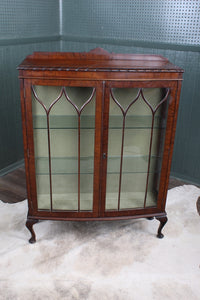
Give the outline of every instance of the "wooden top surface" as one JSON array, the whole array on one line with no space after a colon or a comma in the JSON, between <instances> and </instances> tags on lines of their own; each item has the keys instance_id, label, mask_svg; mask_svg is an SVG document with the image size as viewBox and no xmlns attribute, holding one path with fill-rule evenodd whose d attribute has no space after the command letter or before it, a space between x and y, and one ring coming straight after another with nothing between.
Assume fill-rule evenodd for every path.
<instances>
[{"instance_id":1,"label":"wooden top surface","mask_svg":"<svg viewBox=\"0 0 200 300\"><path fill-rule=\"evenodd\" d=\"M166 72L183 72L183 70L169 62L166 58L158 55L132 54L118 54L110 53L105 50L101 48L97 48L88 52L35 52L31 55L27 56L26 58L18 67L19 70L35 70L42 71L46 70L51 71L57 70L66 71L95 71L93 72L106 71L112 72L117 71L139 71Z\"/></svg>"}]
</instances>

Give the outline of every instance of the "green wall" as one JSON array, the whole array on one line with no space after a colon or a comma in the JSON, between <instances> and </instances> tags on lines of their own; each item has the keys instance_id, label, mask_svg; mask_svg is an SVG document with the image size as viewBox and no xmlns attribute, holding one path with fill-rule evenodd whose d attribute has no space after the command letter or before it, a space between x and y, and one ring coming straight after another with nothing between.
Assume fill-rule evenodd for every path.
<instances>
[{"instance_id":1,"label":"green wall","mask_svg":"<svg viewBox=\"0 0 200 300\"><path fill-rule=\"evenodd\" d=\"M162 43L199 45L199 30L200 26L199 22L200 6L199 1L193 0L184 1L180 0L173 1L167 0L119 0L83 0L85 1L78 0L74 1L63 1L62 14L63 18L62 27L62 34L68 37L84 40L90 40L104 39L109 43L114 41L117 44L129 41L133 43L137 41Z\"/></svg>"},{"instance_id":2,"label":"green wall","mask_svg":"<svg viewBox=\"0 0 200 300\"><path fill-rule=\"evenodd\" d=\"M22 0L1 0L0 5L0 169L2 174L18 165L23 160L23 152L20 105L18 73L16 69L17 65L23 60L25 56L37 50L46 51L60 51L59 22L59 9L57 0L49 0L48 2L44 0L34 0L30 1Z\"/></svg>"},{"instance_id":3,"label":"green wall","mask_svg":"<svg viewBox=\"0 0 200 300\"><path fill-rule=\"evenodd\" d=\"M200 102L199 90L200 78L200 1L192 0L185 1L179 0L175 1L139 0L112 0L108 1L104 0L100 1L88 0L83 1L79 0L75 1L63 1L62 17L63 15L61 46L62 51L87 51L96 47L102 47L111 52L159 54L166 57L175 64L185 69L183 86L181 96L180 105L172 166L171 175L199 184L200 184L200 128L199 124Z\"/></svg>"},{"instance_id":4,"label":"green wall","mask_svg":"<svg viewBox=\"0 0 200 300\"><path fill-rule=\"evenodd\" d=\"M0 31L0 65L1 81L0 86L1 90L0 101L0 137L4 144L0 148L0 169L1 169L23 159L20 109L19 102L19 91L16 66L26 55L38 50L47 51L87 51L96 47L102 47L112 52L131 53L151 53L163 55L177 65L185 69L184 79L181 97L171 175L196 183L200 183L200 130L199 121L200 103L198 87L200 80L200 1L187 1L127 0L86 0L64 1L52 0L48 1L36 0L26 1L2 0L0 4L0 12L3 16Z\"/></svg>"}]
</instances>

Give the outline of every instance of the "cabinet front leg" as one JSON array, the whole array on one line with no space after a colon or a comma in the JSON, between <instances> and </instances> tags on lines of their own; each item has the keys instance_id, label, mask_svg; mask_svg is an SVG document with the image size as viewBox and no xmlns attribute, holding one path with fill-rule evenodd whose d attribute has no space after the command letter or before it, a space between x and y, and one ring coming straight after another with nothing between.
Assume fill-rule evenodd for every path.
<instances>
[{"instance_id":1,"label":"cabinet front leg","mask_svg":"<svg viewBox=\"0 0 200 300\"><path fill-rule=\"evenodd\" d=\"M37 223L38 221L37 219L33 219L27 218L26 225L26 226L30 232L31 234L31 238L29 239L29 243L35 243L36 241L36 237L35 233L33 229L33 225Z\"/></svg>"},{"instance_id":2,"label":"cabinet front leg","mask_svg":"<svg viewBox=\"0 0 200 300\"><path fill-rule=\"evenodd\" d=\"M163 227L164 227L168 220L169 219L165 216L161 217L156 217L157 220L161 222L160 223L157 234L158 239L159 238L163 238L164 236L161 231L162 231Z\"/></svg>"}]
</instances>

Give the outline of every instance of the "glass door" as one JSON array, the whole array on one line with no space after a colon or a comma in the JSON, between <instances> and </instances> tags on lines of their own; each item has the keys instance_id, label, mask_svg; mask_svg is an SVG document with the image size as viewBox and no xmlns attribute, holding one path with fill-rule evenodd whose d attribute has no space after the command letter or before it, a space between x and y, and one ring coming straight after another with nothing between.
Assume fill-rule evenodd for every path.
<instances>
[{"instance_id":1,"label":"glass door","mask_svg":"<svg viewBox=\"0 0 200 300\"><path fill-rule=\"evenodd\" d=\"M108 113L104 120L104 128L106 125L108 129L107 138L107 148L104 148L104 157L108 158L104 161L104 165L107 165L105 172L106 176L105 181L104 207L105 212L122 212L126 210L136 209L157 208L157 199L159 187L166 126L170 89L154 87L145 88L145 84L140 84L126 83L127 87L120 87L119 83L115 83L109 85L106 90L105 109Z\"/></svg>"},{"instance_id":2,"label":"glass door","mask_svg":"<svg viewBox=\"0 0 200 300\"><path fill-rule=\"evenodd\" d=\"M93 192L94 170L95 136L96 87L90 86L77 86L77 82L74 86L70 85L56 86L40 85L38 84L32 85L32 103L33 131L36 183L37 209L40 211L49 211L54 212L58 211L85 212L94 212Z\"/></svg>"}]
</instances>

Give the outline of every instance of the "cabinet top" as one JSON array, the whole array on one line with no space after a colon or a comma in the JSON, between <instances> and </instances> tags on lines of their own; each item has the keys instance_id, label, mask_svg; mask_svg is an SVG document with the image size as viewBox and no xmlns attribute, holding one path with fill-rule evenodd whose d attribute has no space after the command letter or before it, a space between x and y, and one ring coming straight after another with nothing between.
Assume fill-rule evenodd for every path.
<instances>
[{"instance_id":1,"label":"cabinet top","mask_svg":"<svg viewBox=\"0 0 200 300\"><path fill-rule=\"evenodd\" d=\"M118 71L133 71L137 72L141 70L142 71L161 72L183 72L183 70L169 62L166 58L158 55L134 54L122 54L110 53L105 50L101 48L97 48L87 52L35 52L31 55L27 56L26 58L18 67L19 70L52 71L90 71L94 72L105 71L111 72Z\"/></svg>"}]
</instances>

